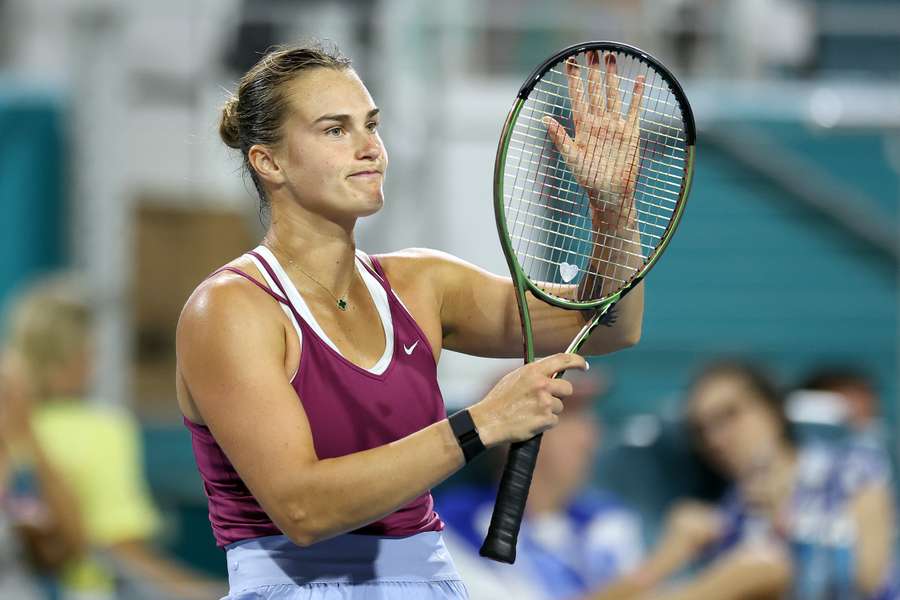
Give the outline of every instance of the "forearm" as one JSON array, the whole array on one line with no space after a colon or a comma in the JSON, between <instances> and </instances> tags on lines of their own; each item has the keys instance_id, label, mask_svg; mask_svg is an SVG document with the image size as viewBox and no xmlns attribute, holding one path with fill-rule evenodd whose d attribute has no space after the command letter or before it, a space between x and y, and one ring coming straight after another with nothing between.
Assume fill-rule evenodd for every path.
<instances>
[{"instance_id":1,"label":"forearm","mask_svg":"<svg viewBox=\"0 0 900 600\"><path fill-rule=\"evenodd\" d=\"M723 558L689 582L672 589L636 597L645 600L776 600L782 597L789 586L791 575L789 558L781 549L771 545L739 549Z\"/></svg>"},{"instance_id":2,"label":"forearm","mask_svg":"<svg viewBox=\"0 0 900 600\"><path fill-rule=\"evenodd\" d=\"M625 212L609 211L599 208L613 203L612 200L591 199L591 210L593 236L592 253L585 274L579 283L577 294L578 299L596 299L610 294L624 286L643 264L645 253L642 246L633 198L630 194L622 203L631 207Z\"/></svg>"},{"instance_id":3,"label":"forearm","mask_svg":"<svg viewBox=\"0 0 900 600\"><path fill-rule=\"evenodd\" d=\"M194 571L167 557L156 552L141 541L129 541L115 544L110 548L113 559L123 574L130 578L139 580L143 583L151 586L156 590L185 599L204 599L218 597L228 592L223 581L215 580Z\"/></svg>"},{"instance_id":4,"label":"forearm","mask_svg":"<svg viewBox=\"0 0 900 600\"><path fill-rule=\"evenodd\" d=\"M594 334L590 337L581 351L585 355L596 355L608 352L608 348L611 343L618 349L626 348L636 345L641 338L644 307L644 282L641 282L634 288L611 309L612 313L607 324L599 326L606 331L606 337Z\"/></svg>"},{"instance_id":5,"label":"forearm","mask_svg":"<svg viewBox=\"0 0 900 600\"><path fill-rule=\"evenodd\" d=\"M633 214L614 217L593 208L592 215L595 240L590 265L576 292L578 299L602 297L622 288L640 268L643 262L643 256L636 220ZM643 315L644 286L641 282L614 306L607 325L610 336L619 340L618 347L634 346L640 339ZM609 342L593 335L582 351L588 355L601 353L608 348ZM585 313L585 319L591 314Z\"/></svg>"},{"instance_id":6,"label":"forearm","mask_svg":"<svg viewBox=\"0 0 900 600\"><path fill-rule=\"evenodd\" d=\"M30 428L24 432L20 441L21 447L31 459L39 487L42 501L46 507L48 520L45 525L33 531L34 535L42 539L46 538L50 543L38 543L34 546L43 556L38 558L51 565L62 562L80 554L84 549L85 542L82 525L82 519L77 499L61 475L50 462Z\"/></svg>"},{"instance_id":7,"label":"forearm","mask_svg":"<svg viewBox=\"0 0 900 600\"><path fill-rule=\"evenodd\" d=\"M363 526L385 516L425 492L460 468L464 463L463 455L446 419L387 445L341 457L321 460L305 468L302 477L296 482L299 497L292 512L289 536L299 544L310 544Z\"/></svg>"},{"instance_id":8,"label":"forearm","mask_svg":"<svg viewBox=\"0 0 900 600\"><path fill-rule=\"evenodd\" d=\"M634 573L627 575L589 596L589 600L620 600L637 598L653 589L693 560L697 552L695 548L685 540L677 536L667 536L660 543L655 550Z\"/></svg>"},{"instance_id":9,"label":"forearm","mask_svg":"<svg viewBox=\"0 0 900 600\"><path fill-rule=\"evenodd\" d=\"M866 596L875 594L884 582L893 557L892 547L895 524L894 506L887 486L883 484L876 484L863 489L855 495L850 504L850 511L855 523L857 531L855 547L856 560L855 577L857 586Z\"/></svg>"}]
</instances>

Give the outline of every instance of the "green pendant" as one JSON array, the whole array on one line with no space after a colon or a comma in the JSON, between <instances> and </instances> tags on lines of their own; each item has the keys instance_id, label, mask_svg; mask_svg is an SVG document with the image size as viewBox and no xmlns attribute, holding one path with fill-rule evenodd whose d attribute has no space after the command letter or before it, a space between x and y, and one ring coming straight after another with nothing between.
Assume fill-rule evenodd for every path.
<instances>
[{"instance_id":1,"label":"green pendant","mask_svg":"<svg viewBox=\"0 0 900 600\"><path fill-rule=\"evenodd\" d=\"M342 298L341 298L337 300L337 305L340 310L345 311L347 310L348 303L347 303L346 299Z\"/></svg>"}]
</instances>

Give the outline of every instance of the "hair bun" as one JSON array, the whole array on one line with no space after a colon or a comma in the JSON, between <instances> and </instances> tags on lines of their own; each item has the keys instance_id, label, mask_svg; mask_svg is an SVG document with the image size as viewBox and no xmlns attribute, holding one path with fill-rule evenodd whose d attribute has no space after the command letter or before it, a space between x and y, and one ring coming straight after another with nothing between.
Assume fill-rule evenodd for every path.
<instances>
[{"instance_id":1,"label":"hair bun","mask_svg":"<svg viewBox=\"0 0 900 600\"><path fill-rule=\"evenodd\" d=\"M237 109L238 101L237 95L231 95L223 107L219 130L220 136L224 143L231 148L237 149L241 149L241 140L239 130Z\"/></svg>"}]
</instances>

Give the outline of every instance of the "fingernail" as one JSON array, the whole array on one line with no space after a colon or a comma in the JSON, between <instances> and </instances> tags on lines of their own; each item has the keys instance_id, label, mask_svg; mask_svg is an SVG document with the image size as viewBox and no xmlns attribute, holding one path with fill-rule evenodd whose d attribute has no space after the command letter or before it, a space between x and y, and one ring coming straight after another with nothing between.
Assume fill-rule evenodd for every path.
<instances>
[{"instance_id":1,"label":"fingernail","mask_svg":"<svg viewBox=\"0 0 900 600\"><path fill-rule=\"evenodd\" d=\"M599 55L597 51L593 51L588 54L588 59L591 65L598 65L599 63Z\"/></svg>"},{"instance_id":2,"label":"fingernail","mask_svg":"<svg viewBox=\"0 0 900 600\"><path fill-rule=\"evenodd\" d=\"M616 62L614 54L609 53L611 54L607 54L605 58L607 65L612 65Z\"/></svg>"},{"instance_id":3,"label":"fingernail","mask_svg":"<svg viewBox=\"0 0 900 600\"><path fill-rule=\"evenodd\" d=\"M590 363L586 361L585 364L585 371L591 370L590 369Z\"/></svg>"},{"instance_id":4,"label":"fingernail","mask_svg":"<svg viewBox=\"0 0 900 600\"><path fill-rule=\"evenodd\" d=\"M544 116L541 120L544 125L549 127L551 122L550 117Z\"/></svg>"}]
</instances>

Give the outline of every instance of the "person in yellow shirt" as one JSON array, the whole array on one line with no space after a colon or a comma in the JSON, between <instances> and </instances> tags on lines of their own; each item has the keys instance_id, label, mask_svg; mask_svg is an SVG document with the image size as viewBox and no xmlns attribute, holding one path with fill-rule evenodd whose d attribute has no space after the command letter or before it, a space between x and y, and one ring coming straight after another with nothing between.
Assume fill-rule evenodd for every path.
<instances>
[{"instance_id":1,"label":"person in yellow shirt","mask_svg":"<svg viewBox=\"0 0 900 600\"><path fill-rule=\"evenodd\" d=\"M85 401L93 371L92 316L88 297L74 275L58 275L45 278L27 288L10 306L7 325L7 353L18 357L33 396L31 422L38 443L74 494L88 551L78 559L67 561L58 573L65 600L104 600L117 597L125 583L128 597L213 598L224 589L224 584L202 577L156 552L150 543L161 527L161 517L152 500L142 472L142 453L138 424L127 410Z\"/></svg>"},{"instance_id":2,"label":"person in yellow shirt","mask_svg":"<svg viewBox=\"0 0 900 600\"><path fill-rule=\"evenodd\" d=\"M50 572L83 552L84 538L74 496L39 444L34 431L25 383L20 376L17 362L10 356L0 356L0 598L14 598L18 600L36 600L44 597L37 578L39 573Z\"/></svg>"}]
</instances>

